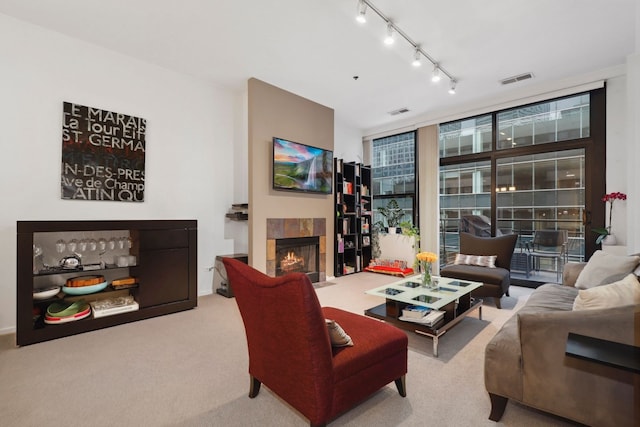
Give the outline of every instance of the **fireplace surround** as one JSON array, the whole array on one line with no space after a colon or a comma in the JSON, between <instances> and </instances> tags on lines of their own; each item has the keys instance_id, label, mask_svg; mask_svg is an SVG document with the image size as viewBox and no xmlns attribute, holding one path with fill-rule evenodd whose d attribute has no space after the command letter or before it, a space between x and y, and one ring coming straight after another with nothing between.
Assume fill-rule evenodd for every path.
<instances>
[{"instance_id":1,"label":"fireplace surround","mask_svg":"<svg viewBox=\"0 0 640 427\"><path fill-rule=\"evenodd\" d=\"M309 275L312 282L326 281L326 218L267 218L267 259L266 272L268 276L275 277L282 273L278 271L281 264L281 260L277 255L277 240L282 239L309 238L317 238L317 246L315 258L317 259L316 266L317 275Z\"/></svg>"}]
</instances>

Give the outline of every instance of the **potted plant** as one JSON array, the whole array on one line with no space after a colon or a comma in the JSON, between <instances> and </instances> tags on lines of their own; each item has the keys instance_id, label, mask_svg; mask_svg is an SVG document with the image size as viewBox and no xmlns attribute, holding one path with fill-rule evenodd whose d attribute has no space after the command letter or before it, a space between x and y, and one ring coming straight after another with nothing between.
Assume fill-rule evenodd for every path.
<instances>
[{"instance_id":1,"label":"potted plant","mask_svg":"<svg viewBox=\"0 0 640 427\"><path fill-rule=\"evenodd\" d=\"M405 214L403 210L400 207L395 199L391 199L386 206L380 207L379 206L378 211L385 219L388 233L392 234L396 232L402 218Z\"/></svg>"},{"instance_id":2,"label":"potted plant","mask_svg":"<svg viewBox=\"0 0 640 427\"><path fill-rule=\"evenodd\" d=\"M623 193L619 192L612 192L603 196L601 200L605 203L609 203L609 225L605 227L592 228L593 232L599 235L594 243L598 244L602 243L603 244L615 245L616 241L615 236L613 236L611 232L612 222L612 216L613 204L615 200L619 200L623 201L627 199L627 195Z\"/></svg>"}]
</instances>

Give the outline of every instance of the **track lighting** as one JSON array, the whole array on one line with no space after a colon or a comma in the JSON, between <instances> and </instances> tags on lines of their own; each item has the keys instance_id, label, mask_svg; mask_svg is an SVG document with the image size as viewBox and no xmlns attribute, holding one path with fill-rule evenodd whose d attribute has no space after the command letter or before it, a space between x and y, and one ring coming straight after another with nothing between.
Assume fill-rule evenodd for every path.
<instances>
[{"instance_id":1,"label":"track lighting","mask_svg":"<svg viewBox=\"0 0 640 427\"><path fill-rule=\"evenodd\" d=\"M384 40L384 44L388 45L392 45L395 41L394 36L394 31L393 26L390 21L389 23L388 21L387 28L387 32L386 36Z\"/></svg>"},{"instance_id":2,"label":"track lighting","mask_svg":"<svg viewBox=\"0 0 640 427\"><path fill-rule=\"evenodd\" d=\"M367 6L364 0L359 0L358 5L358 12L356 16L356 21L362 24L366 23L366 10Z\"/></svg>"},{"instance_id":3,"label":"track lighting","mask_svg":"<svg viewBox=\"0 0 640 427\"><path fill-rule=\"evenodd\" d=\"M439 82L441 80L440 69L438 65L439 64L434 64L434 67L432 73L431 81L435 83Z\"/></svg>"},{"instance_id":4,"label":"track lighting","mask_svg":"<svg viewBox=\"0 0 640 427\"><path fill-rule=\"evenodd\" d=\"M415 67L420 67L421 65L421 54L419 49L418 46L415 50L413 63L411 64Z\"/></svg>"},{"instance_id":5,"label":"track lighting","mask_svg":"<svg viewBox=\"0 0 640 427\"><path fill-rule=\"evenodd\" d=\"M373 0L358 0L356 20L361 23L365 23L367 8L371 10L376 15L386 23L386 36L384 39L384 44L389 46L395 43L395 33L399 34L414 50L414 54L412 64L415 67L420 67L423 56L434 66L431 78L432 82L439 82L443 76L450 80L449 94L455 94L456 90L457 80L440 65L436 59L432 57L420 47L421 45L413 40L387 16L371 2Z\"/></svg>"},{"instance_id":6,"label":"track lighting","mask_svg":"<svg viewBox=\"0 0 640 427\"><path fill-rule=\"evenodd\" d=\"M448 92L449 94L454 95L456 92L456 87L457 81L454 79L453 78L450 82L450 86Z\"/></svg>"}]
</instances>

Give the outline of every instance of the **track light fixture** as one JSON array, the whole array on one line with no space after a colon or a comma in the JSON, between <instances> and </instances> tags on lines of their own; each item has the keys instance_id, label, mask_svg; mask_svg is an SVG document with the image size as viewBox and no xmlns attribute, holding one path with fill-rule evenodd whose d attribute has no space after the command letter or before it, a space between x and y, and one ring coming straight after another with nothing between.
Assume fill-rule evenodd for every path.
<instances>
[{"instance_id":1,"label":"track light fixture","mask_svg":"<svg viewBox=\"0 0 640 427\"><path fill-rule=\"evenodd\" d=\"M384 40L384 44L388 45L392 45L395 41L394 34L394 30L393 26L391 22L387 22L387 31L386 36Z\"/></svg>"},{"instance_id":2,"label":"track light fixture","mask_svg":"<svg viewBox=\"0 0 640 427\"><path fill-rule=\"evenodd\" d=\"M420 67L421 65L421 54L419 48L415 48L414 59L412 63L412 65L415 67Z\"/></svg>"},{"instance_id":3,"label":"track light fixture","mask_svg":"<svg viewBox=\"0 0 640 427\"><path fill-rule=\"evenodd\" d=\"M434 66L431 79L434 83L440 81L443 75L447 77L450 81L449 92L451 95L456 93L457 80L449 73L433 58L414 41L388 17L373 4L371 0L358 0L358 13L355 19L361 23L366 23L366 11L368 7L381 19L387 24L387 32L384 41L385 45L392 45L395 40L395 33L397 33L408 43L414 48L414 58L411 64L416 67L420 66L422 57L426 58Z\"/></svg>"},{"instance_id":4,"label":"track light fixture","mask_svg":"<svg viewBox=\"0 0 640 427\"><path fill-rule=\"evenodd\" d=\"M366 12L367 4L363 1L365 0L359 0L358 5L358 12L356 16L356 21L362 24L366 23Z\"/></svg>"},{"instance_id":5,"label":"track light fixture","mask_svg":"<svg viewBox=\"0 0 640 427\"><path fill-rule=\"evenodd\" d=\"M439 64L434 64L434 67L432 73L431 81L435 83L437 83L441 80L440 69L438 65Z\"/></svg>"}]
</instances>

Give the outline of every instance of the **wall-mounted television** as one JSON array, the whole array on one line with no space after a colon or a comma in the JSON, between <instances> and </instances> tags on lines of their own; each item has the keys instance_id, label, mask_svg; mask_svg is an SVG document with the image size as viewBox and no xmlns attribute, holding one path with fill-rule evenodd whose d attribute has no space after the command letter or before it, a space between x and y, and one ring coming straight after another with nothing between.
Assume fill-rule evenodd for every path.
<instances>
[{"instance_id":1,"label":"wall-mounted television","mask_svg":"<svg viewBox=\"0 0 640 427\"><path fill-rule=\"evenodd\" d=\"M327 150L275 137L273 137L273 189L278 190L295 191L326 194L332 194L333 168L333 151Z\"/></svg>"}]
</instances>

